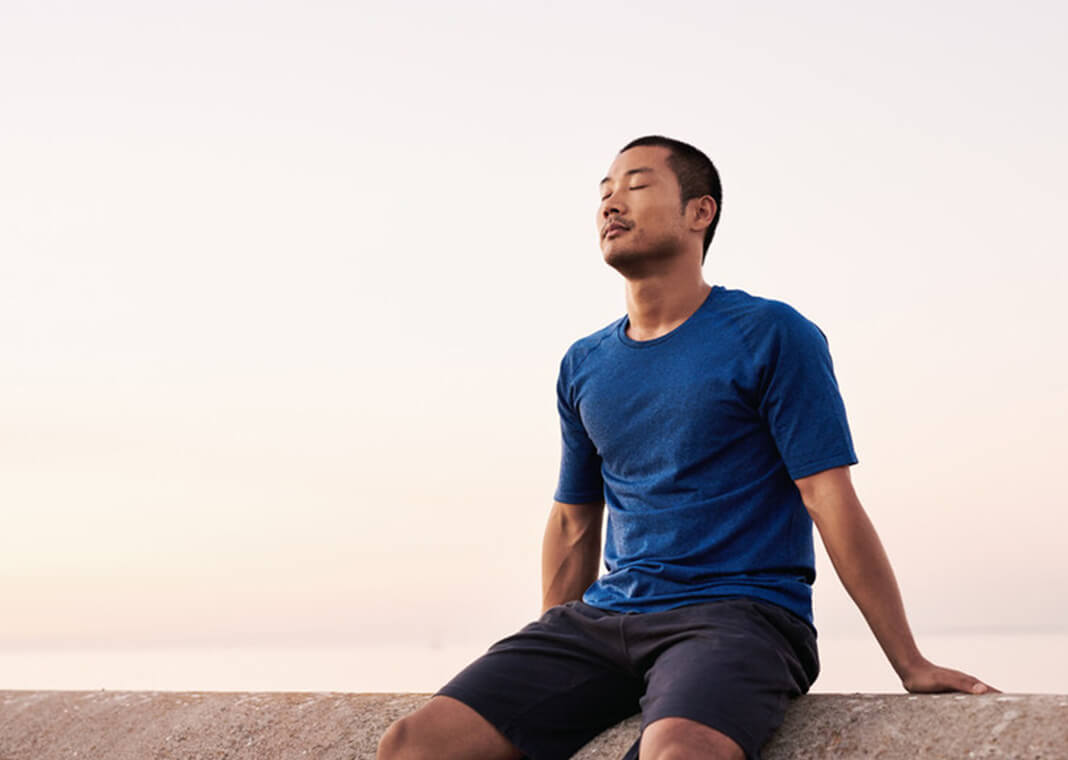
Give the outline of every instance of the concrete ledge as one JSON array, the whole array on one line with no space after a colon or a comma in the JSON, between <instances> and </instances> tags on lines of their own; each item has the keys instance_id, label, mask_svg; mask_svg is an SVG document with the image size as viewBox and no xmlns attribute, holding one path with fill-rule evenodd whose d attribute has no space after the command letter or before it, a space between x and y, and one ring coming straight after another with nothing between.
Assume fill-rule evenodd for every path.
<instances>
[{"instance_id":1,"label":"concrete ledge","mask_svg":"<svg viewBox=\"0 0 1068 760\"><path fill-rule=\"evenodd\" d=\"M361 760L373 758L378 738L390 723L426 702L428 695L398 694L290 693L70 692L0 691L0 760L52 760L82 758L97 760ZM792 704L782 728L764 749L767 760L842 758L1068 758L1068 695L853 695L806 695ZM637 716L604 732L574 757L618 760L638 736Z\"/></svg>"}]
</instances>

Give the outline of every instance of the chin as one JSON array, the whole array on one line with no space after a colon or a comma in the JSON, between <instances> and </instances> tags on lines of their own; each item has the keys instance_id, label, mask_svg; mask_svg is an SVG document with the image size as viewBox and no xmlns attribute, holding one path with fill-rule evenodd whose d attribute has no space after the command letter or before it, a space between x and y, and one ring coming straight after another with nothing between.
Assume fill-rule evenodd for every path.
<instances>
[{"instance_id":1,"label":"chin","mask_svg":"<svg viewBox=\"0 0 1068 760\"><path fill-rule=\"evenodd\" d=\"M656 250L637 250L625 248L609 248L602 251L604 260L606 264L620 272L625 277L637 277L647 273L657 268L657 264L669 259L670 255L665 256L664 252Z\"/></svg>"}]
</instances>

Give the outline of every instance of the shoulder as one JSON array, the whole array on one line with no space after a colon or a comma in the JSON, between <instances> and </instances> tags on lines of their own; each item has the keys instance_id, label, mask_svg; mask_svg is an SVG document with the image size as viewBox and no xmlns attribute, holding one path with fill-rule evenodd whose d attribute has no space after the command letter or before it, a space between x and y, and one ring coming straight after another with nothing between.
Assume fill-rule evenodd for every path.
<instances>
[{"instance_id":1,"label":"shoulder","mask_svg":"<svg viewBox=\"0 0 1068 760\"><path fill-rule=\"evenodd\" d=\"M795 307L782 300L753 295L741 289L725 289L720 300L720 310L724 317L729 320L751 346L760 345L785 339L810 339L817 336L825 340L822 330L813 322L800 313Z\"/></svg>"},{"instance_id":2,"label":"shoulder","mask_svg":"<svg viewBox=\"0 0 1068 760\"><path fill-rule=\"evenodd\" d=\"M624 317L620 317L602 328L571 343L561 361L561 375L566 374L570 375L604 344L608 338L614 335Z\"/></svg>"},{"instance_id":3,"label":"shoulder","mask_svg":"<svg viewBox=\"0 0 1068 760\"><path fill-rule=\"evenodd\" d=\"M786 323L809 322L795 307L784 301L755 295L740 289L724 289L721 294L720 303L720 311L730 318L740 323L762 326L769 325L774 326Z\"/></svg>"}]
</instances>

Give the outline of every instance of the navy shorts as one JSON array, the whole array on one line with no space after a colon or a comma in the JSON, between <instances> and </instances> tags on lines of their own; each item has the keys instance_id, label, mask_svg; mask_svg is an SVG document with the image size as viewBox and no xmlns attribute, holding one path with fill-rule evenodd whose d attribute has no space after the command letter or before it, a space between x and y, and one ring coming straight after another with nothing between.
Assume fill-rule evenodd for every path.
<instances>
[{"instance_id":1,"label":"navy shorts","mask_svg":"<svg viewBox=\"0 0 1068 760\"><path fill-rule=\"evenodd\" d=\"M497 643L436 693L462 701L481 715L532 760L565 760L605 729L641 710L642 728L665 716L692 719L728 735L742 747L748 758L758 759L761 748L781 723L790 699L808 691L819 671L815 632L805 621L780 606L749 599L733 598L650 613L616 613L574 601L552 608L538 620ZM636 742L625 758L638 758Z\"/></svg>"}]
</instances>

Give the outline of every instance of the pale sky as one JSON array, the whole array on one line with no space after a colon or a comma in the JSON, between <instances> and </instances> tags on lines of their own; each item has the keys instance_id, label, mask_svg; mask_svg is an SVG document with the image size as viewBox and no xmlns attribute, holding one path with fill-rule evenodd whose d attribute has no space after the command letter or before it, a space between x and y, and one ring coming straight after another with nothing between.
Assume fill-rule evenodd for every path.
<instances>
[{"instance_id":1,"label":"pale sky","mask_svg":"<svg viewBox=\"0 0 1068 760\"><path fill-rule=\"evenodd\" d=\"M58 2L0 0L0 564L4 613L0 647L34 644L490 642L525 623L539 610L539 547L560 461L554 381L567 345L624 314L622 279L602 262L594 227L598 181L623 143L646 133L670 134L706 150L724 178L723 217L704 268L707 281L790 303L827 333L860 462L852 477L891 555L915 630L923 631L1068 631L1064 428L1068 425L1068 278L1065 8L1060 4L927 3L584 3ZM821 636L858 632L864 624L821 554L814 603Z\"/></svg>"}]
</instances>

